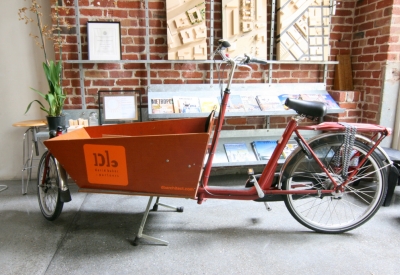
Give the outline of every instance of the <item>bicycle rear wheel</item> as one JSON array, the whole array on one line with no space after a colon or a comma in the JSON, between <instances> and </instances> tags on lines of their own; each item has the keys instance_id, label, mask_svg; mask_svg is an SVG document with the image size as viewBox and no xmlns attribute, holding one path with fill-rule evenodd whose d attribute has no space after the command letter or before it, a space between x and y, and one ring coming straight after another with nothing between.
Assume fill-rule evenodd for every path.
<instances>
[{"instance_id":1,"label":"bicycle rear wheel","mask_svg":"<svg viewBox=\"0 0 400 275\"><path fill-rule=\"evenodd\" d=\"M38 186L37 190L39 206L44 217L48 220L52 221L56 219L61 213L64 203L60 199L60 194L59 183L60 179L56 164L55 158L51 154L47 152L43 154L39 163L38 174ZM46 161L47 155L48 157Z\"/></svg>"},{"instance_id":2,"label":"bicycle rear wheel","mask_svg":"<svg viewBox=\"0 0 400 275\"><path fill-rule=\"evenodd\" d=\"M340 233L351 230L363 224L374 215L382 204L387 191L386 175L383 162L376 153L372 153L356 174L344 188L342 192L334 192L332 182L318 165L314 159L309 159L303 151L300 150L290 158L283 174L283 189L288 190L333 190L328 194L287 195L284 199L286 207L294 218L303 225L315 231L325 233ZM338 184L343 182L341 162L343 150L344 135L339 134L334 136L323 137L312 142L310 146ZM356 139L353 147L348 174L354 171L359 162L365 158L370 148Z\"/></svg>"}]
</instances>

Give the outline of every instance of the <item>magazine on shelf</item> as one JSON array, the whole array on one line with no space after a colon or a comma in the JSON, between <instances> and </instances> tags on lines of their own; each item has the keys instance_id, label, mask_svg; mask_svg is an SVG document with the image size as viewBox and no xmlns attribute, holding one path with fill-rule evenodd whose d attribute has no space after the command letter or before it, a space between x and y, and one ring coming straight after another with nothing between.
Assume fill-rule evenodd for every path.
<instances>
[{"instance_id":1,"label":"magazine on shelf","mask_svg":"<svg viewBox=\"0 0 400 275\"><path fill-rule=\"evenodd\" d=\"M176 113L201 113L201 110L198 97L187 97L181 96L183 97L173 97L174 107L175 114Z\"/></svg>"},{"instance_id":2,"label":"magazine on shelf","mask_svg":"<svg viewBox=\"0 0 400 275\"><path fill-rule=\"evenodd\" d=\"M220 112L219 111L220 104L217 97L201 97L199 98L201 110L204 113L209 113L216 108L216 112Z\"/></svg>"},{"instance_id":3,"label":"magazine on shelf","mask_svg":"<svg viewBox=\"0 0 400 275\"><path fill-rule=\"evenodd\" d=\"M256 98L257 101L259 106L262 111L271 111L282 110L284 109L278 97L277 96L257 95Z\"/></svg>"},{"instance_id":4,"label":"magazine on shelf","mask_svg":"<svg viewBox=\"0 0 400 275\"><path fill-rule=\"evenodd\" d=\"M231 94L228 101L226 109L226 112L243 112L247 111L245 109L240 95L233 95ZM219 101L221 101L221 99L219 96Z\"/></svg>"},{"instance_id":5,"label":"magazine on shelf","mask_svg":"<svg viewBox=\"0 0 400 275\"><path fill-rule=\"evenodd\" d=\"M261 110L259 106L255 97L256 96L253 96L241 95L241 98L244 108L247 112L254 111L259 111Z\"/></svg>"},{"instance_id":6,"label":"magazine on shelf","mask_svg":"<svg viewBox=\"0 0 400 275\"><path fill-rule=\"evenodd\" d=\"M151 99L151 106L152 114L161 114L174 113L173 99L171 98L153 98L155 99Z\"/></svg>"},{"instance_id":7,"label":"magazine on shelf","mask_svg":"<svg viewBox=\"0 0 400 275\"><path fill-rule=\"evenodd\" d=\"M277 141L268 140L264 140L262 141L253 141L252 144L253 149L258 160L268 160L271 158L273 151L274 153L275 148L277 145ZM284 157L285 156L281 155L280 158L283 159Z\"/></svg>"},{"instance_id":8,"label":"magazine on shelf","mask_svg":"<svg viewBox=\"0 0 400 275\"><path fill-rule=\"evenodd\" d=\"M327 94L300 94L301 99L307 101L316 101L325 103L328 109L336 109L340 108L338 105L329 94L325 93Z\"/></svg>"},{"instance_id":9,"label":"magazine on shelf","mask_svg":"<svg viewBox=\"0 0 400 275\"><path fill-rule=\"evenodd\" d=\"M228 143L224 144L225 151L229 162L237 162L252 161L255 159L252 159L250 154L245 143Z\"/></svg>"}]
</instances>

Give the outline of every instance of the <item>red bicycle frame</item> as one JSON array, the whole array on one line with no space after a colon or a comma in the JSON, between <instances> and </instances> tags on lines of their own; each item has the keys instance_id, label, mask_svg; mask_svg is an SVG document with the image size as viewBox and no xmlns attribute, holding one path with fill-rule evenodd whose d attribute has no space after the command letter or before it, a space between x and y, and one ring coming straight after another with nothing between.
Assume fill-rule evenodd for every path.
<instances>
[{"instance_id":1,"label":"red bicycle frame","mask_svg":"<svg viewBox=\"0 0 400 275\"><path fill-rule=\"evenodd\" d=\"M292 135L295 134L309 151L316 162L331 180L335 188L339 186L334 178L330 174L328 170L315 154L304 138L300 135L299 130L330 131L345 132L345 126L335 122L327 122L311 126L298 126L298 119L293 117L284 131L270 159L264 169L258 182L264 194L275 195L298 194L311 194L324 193L329 194L333 190L302 190L290 191L279 189L272 187L275 172L277 168L279 158ZM204 199L209 198L245 200L254 200L259 198L257 191L255 186L251 188L242 188L222 187L208 186L208 182L212 166L212 162L216 149L221 130L226 108L230 93L229 89L225 90L223 99L221 105L221 110L213 136L208 159L205 167L200 186L197 193L198 197L198 203L201 204ZM390 132L387 128L371 124L362 124L356 123L352 125L356 126L358 132L363 132L374 133L377 139L372 147L363 159L358 164L350 174L347 180L340 185L341 190L347 184L356 173L358 168L361 167L373 151L378 147L380 143Z\"/></svg>"},{"instance_id":2,"label":"red bicycle frame","mask_svg":"<svg viewBox=\"0 0 400 275\"><path fill-rule=\"evenodd\" d=\"M291 191L279 189L272 186L279 159L286 145L293 134L297 136L317 163L326 174L332 182L335 190L342 190L345 185L347 185L356 172L364 163L385 137L390 134L390 130L381 126L370 124L362 124L356 123L351 125L356 127L358 132L364 132L373 133L376 140L374 144L365 157L344 182L340 186L335 180L324 165L315 154L304 138L300 135L299 130L330 131L334 131L345 132L345 126L335 122L327 122L311 126L298 126L298 122L301 116L294 116L289 122L272 155L264 169L258 182L260 188L265 195L310 194L327 194L332 193L332 190L301 190ZM260 198L256 185L250 188L240 188L224 187L208 186L208 182L212 167L212 163L216 150L230 94L230 88L232 81L234 72L239 63L235 60L233 60L220 51L222 57L232 66L227 86L222 99L220 111L209 152L209 156L201 179L201 183L197 193L197 200L200 205L205 198L246 200L254 200Z\"/></svg>"}]
</instances>

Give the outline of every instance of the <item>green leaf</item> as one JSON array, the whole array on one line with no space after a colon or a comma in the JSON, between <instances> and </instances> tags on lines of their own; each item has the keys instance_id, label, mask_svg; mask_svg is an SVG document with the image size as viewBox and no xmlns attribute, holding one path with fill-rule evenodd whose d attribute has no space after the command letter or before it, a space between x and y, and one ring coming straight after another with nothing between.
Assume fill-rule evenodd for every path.
<instances>
[{"instance_id":1,"label":"green leaf","mask_svg":"<svg viewBox=\"0 0 400 275\"><path fill-rule=\"evenodd\" d=\"M37 93L42 97L45 98L45 94L44 94L41 92L33 88L30 88Z\"/></svg>"},{"instance_id":2,"label":"green leaf","mask_svg":"<svg viewBox=\"0 0 400 275\"><path fill-rule=\"evenodd\" d=\"M29 110L31 106L34 102L36 102L41 106L40 110L41 109L47 113L49 113L48 110L46 110L43 104L38 100L33 100L33 101L28 104L30 105L28 105L26 110L25 113L26 114Z\"/></svg>"},{"instance_id":3,"label":"green leaf","mask_svg":"<svg viewBox=\"0 0 400 275\"><path fill-rule=\"evenodd\" d=\"M28 106L26 113L31 106L32 103L36 101L41 105L41 109L46 112L50 116L56 116L61 115L65 99L66 99L66 95L64 95L62 88L61 80L62 68L62 61L55 62L51 60L47 63L43 61L43 69L49 86L49 90L47 94L41 92L32 88L32 89L48 102L49 107L46 109L40 101L34 100Z\"/></svg>"}]
</instances>

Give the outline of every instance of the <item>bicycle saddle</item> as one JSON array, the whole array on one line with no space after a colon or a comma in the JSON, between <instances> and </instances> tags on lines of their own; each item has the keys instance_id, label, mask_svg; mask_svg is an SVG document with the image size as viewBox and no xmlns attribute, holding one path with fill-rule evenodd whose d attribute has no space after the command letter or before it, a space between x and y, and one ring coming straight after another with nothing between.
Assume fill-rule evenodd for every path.
<instances>
[{"instance_id":1,"label":"bicycle saddle","mask_svg":"<svg viewBox=\"0 0 400 275\"><path fill-rule=\"evenodd\" d=\"M285 104L288 108L292 109L298 113L300 115L304 115L304 116L316 118L317 117L321 117L325 116L327 112L327 108L325 104L323 102L298 100L298 99L287 98L285 102Z\"/></svg>"}]
</instances>

